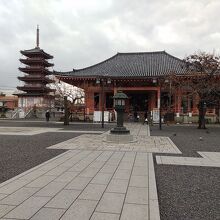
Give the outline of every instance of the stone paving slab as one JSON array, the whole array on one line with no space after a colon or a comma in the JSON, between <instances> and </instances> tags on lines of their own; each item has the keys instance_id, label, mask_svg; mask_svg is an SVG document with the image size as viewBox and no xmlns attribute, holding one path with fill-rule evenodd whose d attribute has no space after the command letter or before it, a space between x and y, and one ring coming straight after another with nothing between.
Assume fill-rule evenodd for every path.
<instances>
[{"instance_id":1,"label":"stone paving slab","mask_svg":"<svg viewBox=\"0 0 220 220\"><path fill-rule=\"evenodd\" d=\"M47 220L51 219L52 220L56 220L60 219L60 217L64 214L65 210L61 209L45 208L41 208L43 209L39 209L41 210L35 214L31 219L32 220L47 219Z\"/></svg>"},{"instance_id":2,"label":"stone paving slab","mask_svg":"<svg viewBox=\"0 0 220 220\"><path fill-rule=\"evenodd\" d=\"M105 213L98 212L94 212L94 214L92 216L91 220L119 220L120 215L119 214Z\"/></svg>"},{"instance_id":3,"label":"stone paving slab","mask_svg":"<svg viewBox=\"0 0 220 220\"><path fill-rule=\"evenodd\" d=\"M61 128L51 128L33 127L0 127L0 135L22 135L26 136L40 134L48 132L55 132L80 133L100 134L104 133L101 131L93 131L75 130L64 130Z\"/></svg>"},{"instance_id":4,"label":"stone paving slab","mask_svg":"<svg viewBox=\"0 0 220 220\"><path fill-rule=\"evenodd\" d=\"M125 219L130 220L139 219L144 220L151 219L160 220L154 169L152 153L138 149L131 151L127 148L122 151L116 147L100 150L89 148L90 142L87 142L87 146L82 149L72 149L5 182L0 185L0 218L5 219L60 219L64 220L69 219L83 220L96 219ZM173 145L168 141L154 139L159 149L159 143L166 146L166 148L170 147L172 152L177 152ZM148 126L138 125L133 130L137 135L146 132ZM147 133L145 139L149 138Z\"/></svg>"},{"instance_id":5,"label":"stone paving slab","mask_svg":"<svg viewBox=\"0 0 220 220\"><path fill-rule=\"evenodd\" d=\"M47 132L55 132L59 129L55 128L45 128L29 127L0 127L0 134L3 135L33 135L39 134Z\"/></svg>"},{"instance_id":6,"label":"stone paving slab","mask_svg":"<svg viewBox=\"0 0 220 220\"><path fill-rule=\"evenodd\" d=\"M124 205L121 217L121 220L129 220L127 219L131 220L133 219L137 220L150 219L145 217L149 215L148 210L148 205L133 204L125 203L125 205Z\"/></svg>"},{"instance_id":7,"label":"stone paving slab","mask_svg":"<svg viewBox=\"0 0 220 220\"><path fill-rule=\"evenodd\" d=\"M105 139L107 132L100 135L85 134L72 139L70 139L61 143L48 147L48 149L57 149L80 150L91 150L112 151L116 151L129 152L127 151L136 152L146 152L161 153L165 153L182 154L173 142L172 142L170 138L166 137L156 137L150 136L149 127L146 125L140 126L140 124L129 124L125 126L131 130L133 135L136 142L123 144L115 144L106 142Z\"/></svg>"},{"instance_id":8,"label":"stone paving slab","mask_svg":"<svg viewBox=\"0 0 220 220\"><path fill-rule=\"evenodd\" d=\"M156 156L157 165L158 164L166 164L191 166L195 166L214 167L220 167L220 152L197 152L203 157L201 158L187 157L183 157L165 156Z\"/></svg>"}]
</instances>

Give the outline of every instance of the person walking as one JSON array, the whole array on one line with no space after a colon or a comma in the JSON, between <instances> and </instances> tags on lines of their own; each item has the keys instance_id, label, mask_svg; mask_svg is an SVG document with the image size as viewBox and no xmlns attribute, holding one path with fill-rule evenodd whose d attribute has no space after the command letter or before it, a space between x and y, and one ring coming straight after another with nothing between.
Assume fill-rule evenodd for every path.
<instances>
[{"instance_id":1,"label":"person walking","mask_svg":"<svg viewBox=\"0 0 220 220\"><path fill-rule=\"evenodd\" d=\"M48 123L50 118L50 113L48 109L45 114L46 120Z\"/></svg>"},{"instance_id":2,"label":"person walking","mask_svg":"<svg viewBox=\"0 0 220 220\"><path fill-rule=\"evenodd\" d=\"M137 122L138 120L138 116L137 111L134 111L134 122Z\"/></svg>"},{"instance_id":3,"label":"person walking","mask_svg":"<svg viewBox=\"0 0 220 220\"><path fill-rule=\"evenodd\" d=\"M144 120L143 124L147 123L148 125L148 115L147 110L144 115Z\"/></svg>"}]
</instances>

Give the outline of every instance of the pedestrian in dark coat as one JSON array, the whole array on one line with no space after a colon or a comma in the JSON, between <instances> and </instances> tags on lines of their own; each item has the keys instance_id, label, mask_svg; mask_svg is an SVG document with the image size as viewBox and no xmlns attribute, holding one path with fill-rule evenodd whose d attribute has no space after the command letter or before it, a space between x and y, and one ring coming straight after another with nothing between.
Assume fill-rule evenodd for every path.
<instances>
[{"instance_id":1,"label":"pedestrian in dark coat","mask_svg":"<svg viewBox=\"0 0 220 220\"><path fill-rule=\"evenodd\" d=\"M138 115L136 111L134 111L134 122L137 122L138 119L137 118Z\"/></svg>"},{"instance_id":2,"label":"pedestrian in dark coat","mask_svg":"<svg viewBox=\"0 0 220 220\"><path fill-rule=\"evenodd\" d=\"M148 115L147 110L144 115L144 120L143 124L147 123L148 125Z\"/></svg>"},{"instance_id":3,"label":"pedestrian in dark coat","mask_svg":"<svg viewBox=\"0 0 220 220\"><path fill-rule=\"evenodd\" d=\"M50 118L50 113L48 109L45 114L46 120L48 123Z\"/></svg>"}]
</instances>

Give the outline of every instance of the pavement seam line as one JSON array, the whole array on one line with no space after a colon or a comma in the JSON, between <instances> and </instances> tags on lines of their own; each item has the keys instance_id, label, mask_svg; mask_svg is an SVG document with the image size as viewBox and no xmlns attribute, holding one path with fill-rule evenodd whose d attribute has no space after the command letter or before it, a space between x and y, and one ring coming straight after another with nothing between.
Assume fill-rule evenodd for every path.
<instances>
[{"instance_id":1,"label":"pavement seam line","mask_svg":"<svg viewBox=\"0 0 220 220\"><path fill-rule=\"evenodd\" d=\"M73 204L79 197L83 192L84 190L91 182L93 180L97 174L110 159L112 156L113 154L114 156L114 152L112 152L112 153L102 166L95 175L95 176L94 175L92 179L91 177L91 179L86 185L82 191L81 189L81 192L70 205L68 209L66 209L66 210L60 218L60 220L69 209ZM106 151L101 151L102 153L96 158L85 168L78 174L75 178L82 172L92 163L102 154ZM96 200L91 200L94 201L98 201ZM94 150L93 152L95 152ZM80 200L82 200L81 198ZM96 209L96 206L95 207Z\"/></svg>"},{"instance_id":2,"label":"pavement seam line","mask_svg":"<svg viewBox=\"0 0 220 220\"><path fill-rule=\"evenodd\" d=\"M42 174L42 175L38 177L30 182L21 187L15 191L7 195L8 196L9 196L16 192L24 187L29 188L39 188L39 190L38 190L33 194L29 197L27 198L22 202L18 205L17 205L11 210L3 216L2 217L6 216L8 213L12 211L16 208L22 204L31 197L35 195L38 192L49 184L53 181L55 180L52 180L44 186L42 187L27 187L25 186L29 184L38 178L45 175L46 174ZM60 176L61 175L63 174L60 174L60 175L56 177L56 178ZM34 196L37 197L43 197L41 196ZM78 155L76 154L72 155L74 156ZM79 150L78 154L81 153ZM65 152L63 153L69 153L67 152L69 151ZM54 169L55 167L51 169L51 170ZM50 159L52 160L55 158ZM70 157L68 160L71 159ZM63 163L66 162L65 160ZM22 175L24 176L27 174ZM45 163L44 161L43 165ZM47 172L51 171L50 170L48 171ZM6 198L5 196L4 200ZM35 212L34 216L36 214ZM44 196L47 197L49 196ZM49 202L51 199L48 201ZM59 154L58 156L60 156ZM64 156L63 154L62 156ZM47 160L46 162L48 162Z\"/></svg>"},{"instance_id":3,"label":"pavement seam line","mask_svg":"<svg viewBox=\"0 0 220 220\"><path fill-rule=\"evenodd\" d=\"M33 196L34 197L50 197L50 200L35 213L29 218L31 218L41 210L41 208L42 208L48 203L62 190L63 190L68 183L59 191L58 190L57 194L51 197L49 196L36 196L35 194L45 187L49 184L55 180L53 180L51 181L43 187L39 188L39 190L37 191L32 195L17 206L16 206L6 214L3 217L7 215L10 212L14 210L14 209L22 204L31 197ZM84 159L92 153L94 152L90 152L90 153L80 160L80 161ZM101 153L100 153L88 166L96 159L97 159L97 157L99 157ZM63 174L61 174L58 176L55 177L57 178L61 175ZM68 160L71 159L70 157ZM63 163L66 162L65 160ZM75 165L74 163L73 167ZM71 168L72 167L68 168L71 169ZM86 166L85 170L87 168ZM48 173L50 171L49 169ZM76 178L78 176L77 174ZM53 169L56 167L52 168ZM67 152L69 152L68 150ZM80 151L79 153L81 153Z\"/></svg>"},{"instance_id":4,"label":"pavement seam line","mask_svg":"<svg viewBox=\"0 0 220 220\"><path fill-rule=\"evenodd\" d=\"M106 187L101 196L92 213L89 219L90 220L94 213L97 207L103 196L106 191L106 190L110 183L113 178L113 177L117 170L119 166L119 165L124 157L125 156L125 152L121 152L123 153L123 155L120 160L117 167L113 173L112 176L109 181L107 185L106 183ZM119 153L121 151L116 151L110 156L112 157L115 153Z\"/></svg>"},{"instance_id":5,"label":"pavement seam line","mask_svg":"<svg viewBox=\"0 0 220 220\"><path fill-rule=\"evenodd\" d=\"M149 177L148 181L149 181L148 191L149 189L149 219L156 220L160 220L160 214L158 198L156 182L155 170L154 167L153 154L151 153L149 153L148 160L149 158L148 163ZM156 204L155 211L152 210L152 204L151 206L152 200L154 200ZM154 198L156 199L151 199L150 197L150 193L151 189L154 193Z\"/></svg>"},{"instance_id":6,"label":"pavement seam line","mask_svg":"<svg viewBox=\"0 0 220 220\"><path fill-rule=\"evenodd\" d=\"M132 166L131 172L128 180L128 184L126 190L124 199L121 213L120 214L119 219L121 219L121 216L123 212L125 202L128 190L131 178L134 167L135 161L136 161L137 153L136 151L135 154Z\"/></svg>"}]
</instances>

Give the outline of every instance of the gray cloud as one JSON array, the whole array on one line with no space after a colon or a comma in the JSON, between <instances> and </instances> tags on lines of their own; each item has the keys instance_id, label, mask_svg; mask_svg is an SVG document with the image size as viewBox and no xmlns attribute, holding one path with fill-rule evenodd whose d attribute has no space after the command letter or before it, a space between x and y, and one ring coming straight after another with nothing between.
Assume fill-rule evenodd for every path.
<instances>
[{"instance_id":1,"label":"gray cloud","mask_svg":"<svg viewBox=\"0 0 220 220\"><path fill-rule=\"evenodd\" d=\"M80 68L97 63L113 55L117 52L125 52L148 51L165 50L175 56L182 58L191 53L200 50L219 53L220 35L220 24L218 21L218 13L220 9L220 2L217 0L181 0L177 1L171 0L139 0L137 1L129 0L39 0L0 0L0 49L0 90L9 87L15 88L19 83L16 77L23 74L18 71L20 54L19 51L25 49L30 49L35 47L35 33L36 25L40 24L40 47L54 56L53 62L55 63L54 69L63 71L67 71L73 68Z\"/></svg>"}]
</instances>

